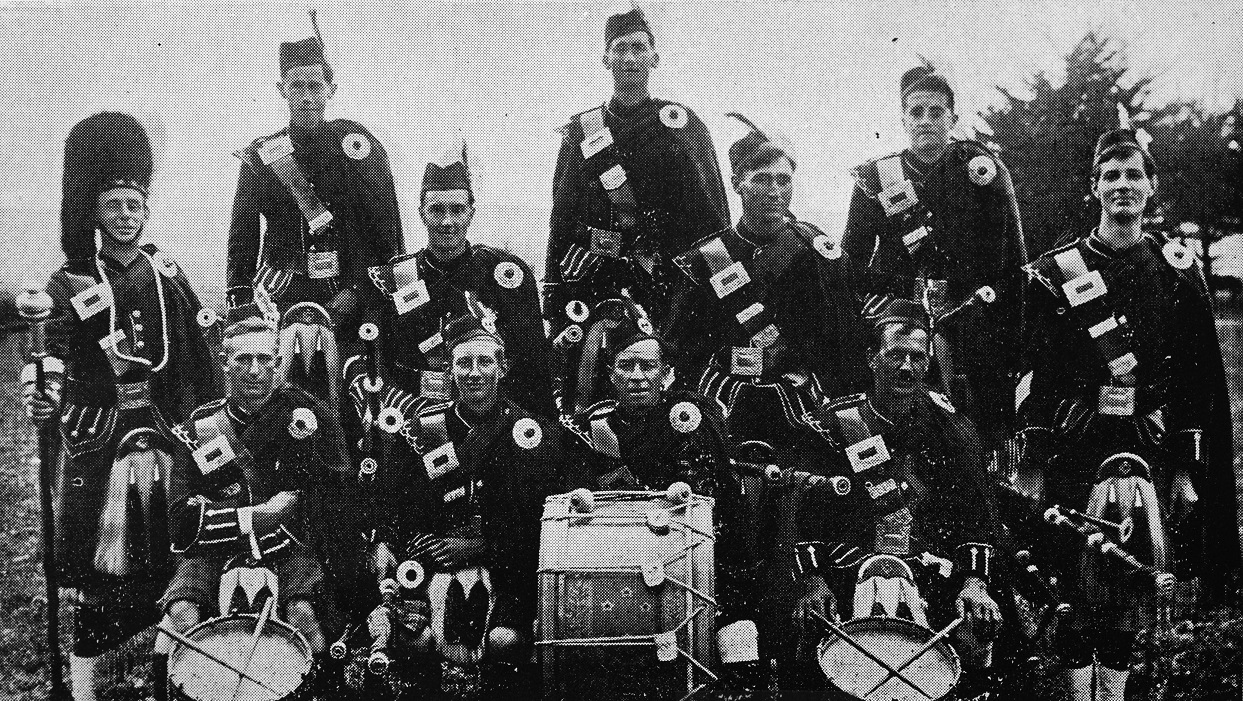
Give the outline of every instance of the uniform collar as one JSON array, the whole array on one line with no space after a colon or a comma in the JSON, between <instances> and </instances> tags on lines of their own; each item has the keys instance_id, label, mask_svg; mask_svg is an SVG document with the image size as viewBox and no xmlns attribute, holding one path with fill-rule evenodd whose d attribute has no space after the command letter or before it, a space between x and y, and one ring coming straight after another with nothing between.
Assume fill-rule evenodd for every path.
<instances>
[{"instance_id":1,"label":"uniform collar","mask_svg":"<svg viewBox=\"0 0 1243 701\"><path fill-rule=\"evenodd\" d=\"M463 253L456 258L446 262L439 261L430 251L427 247L421 251L423 261L427 268L441 274L448 274L456 271L462 267L467 261L471 260L473 250L473 246L468 240Z\"/></svg>"},{"instance_id":2,"label":"uniform collar","mask_svg":"<svg viewBox=\"0 0 1243 701\"><path fill-rule=\"evenodd\" d=\"M100 260L113 267L123 271L126 270L138 260L143 257L140 247L133 247L133 254L126 262L115 256L107 248L101 247L99 253Z\"/></svg>"}]
</instances>

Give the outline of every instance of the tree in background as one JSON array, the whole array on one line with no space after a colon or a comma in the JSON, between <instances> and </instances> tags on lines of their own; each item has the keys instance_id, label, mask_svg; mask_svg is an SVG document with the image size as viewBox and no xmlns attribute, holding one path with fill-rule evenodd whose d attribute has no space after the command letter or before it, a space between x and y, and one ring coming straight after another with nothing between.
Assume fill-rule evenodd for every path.
<instances>
[{"instance_id":1,"label":"tree in background","mask_svg":"<svg viewBox=\"0 0 1243 701\"><path fill-rule=\"evenodd\" d=\"M1099 134L1123 124L1139 130L1141 139L1151 138L1149 147L1159 165L1160 179L1156 208L1149 214L1152 226L1177 232L1179 224L1192 221L1209 241L1223 233L1243 233L1238 221L1243 190L1238 145L1243 114L1243 99L1225 114L1210 113L1196 102L1178 102L1163 106L1148 105L1151 76L1132 77L1124 45L1111 38L1089 31L1065 57L1065 83L1056 87L1042 71L1026 82L1032 99L1021 99L1002 87L997 87L1006 103L981 115L993 132L991 138L1012 173L1030 251L1034 256L1073 236L1079 235L1096 225L1099 212L1088 191L1094 145Z\"/></svg>"}]
</instances>

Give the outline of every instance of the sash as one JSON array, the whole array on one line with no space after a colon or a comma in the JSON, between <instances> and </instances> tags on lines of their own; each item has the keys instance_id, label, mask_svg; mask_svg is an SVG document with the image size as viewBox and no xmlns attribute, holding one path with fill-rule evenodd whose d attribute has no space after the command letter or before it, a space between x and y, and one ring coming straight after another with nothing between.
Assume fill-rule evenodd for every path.
<instances>
[{"instance_id":1,"label":"sash","mask_svg":"<svg viewBox=\"0 0 1243 701\"><path fill-rule=\"evenodd\" d=\"M734 346L731 350L731 374L749 377L760 377L774 358L777 342L782 333L773 320L774 314L765 304L769 290L752 279L748 270L741 261L733 260L719 234L698 245L697 251L710 271L709 283L717 297L732 314L748 341L748 346Z\"/></svg>"},{"instance_id":2,"label":"sash","mask_svg":"<svg viewBox=\"0 0 1243 701\"><path fill-rule=\"evenodd\" d=\"M880 431L876 430L874 415L864 402L833 410L844 437L849 444L844 451L853 471L862 482L878 517L874 525L875 533L875 552L899 555L910 554L911 525L913 518L891 464L891 455Z\"/></svg>"},{"instance_id":3,"label":"sash","mask_svg":"<svg viewBox=\"0 0 1243 701\"><path fill-rule=\"evenodd\" d=\"M410 256L400 261L382 266L370 267L368 271L375 285L392 300L398 315L403 315L421 307L431 301L426 282L419 277L418 256Z\"/></svg>"},{"instance_id":4,"label":"sash","mask_svg":"<svg viewBox=\"0 0 1243 701\"><path fill-rule=\"evenodd\" d=\"M1134 372L1138 362L1132 348L1132 334L1126 318L1113 310L1105 281L1099 271L1089 269L1077 245L1054 255L1054 261L1064 281L1062 287L1073 320L1088 333L1109 370L1112 378L1111 384L1099 387L1098 412L1102 414L1131 417L1135 411L1137 382Z\"/></svg>"},{"instance_id":5,"label":"sash","mask_svg":"<svg viewBox=\"0 0 1243 701\"><path fill-rule=\"evenodd\" d=\"M896 224L901 234L902 241L912 257L932 232L931 226L932 214L926 205L919 200L911 180L907 175L901 154L895 154L876 161L876 166L881 188L877 198L888 218Z\"/></svg>"},{"instance_id":6,"label":"sash","mask_svg":"<svg viewBox=\"0 0 1243 701\"><path fill-rule=\"evenodd\" d=\"M622 229L634 229L637 225L637 212L638 204L624 168L617 156L616 150L607 148L614 145L612 131L604 124L604 107L600 106L582 114L579 121L584 135L580 148L585 161L604 154L599 160L602 171L599 180L612 204L616 220ZM616 237L617 248L610 248L601 240L601 250L597 250L596 236L593 231L592 252L616 258L620 250L620 236ZM614 251L610 256L608 251Z\"/></svg>"},{"instance_id":7,"label":"sash","mask_svg":"<svg viewBox=\"0 0 1243 701\"><path fill-rule=\"evenodd\" d=\"M294 157L294 147L288 133L283 133L259 144L256 151L262 163L271 169L293 197L307 222L312 240L323 240L322 250L314 243L306 249L308 277L317 279L338 277L340 273L339 255L335 241L329 228L333 217L314 192L314 188L305 176Z\"/></svg>"},{"instance_id":8,"label":"sash","mask_svg":"<svg viewBox=\"0 0 1243 701\"><path fill-rule=\"evenodd\" d=\"M422 459L428 478L433 482L456 470L460 467L455 445L449 438L445 412L437 412L432 414L420 417L421 436L437 446L423 455Z\"/></svg>"}]
</instances>

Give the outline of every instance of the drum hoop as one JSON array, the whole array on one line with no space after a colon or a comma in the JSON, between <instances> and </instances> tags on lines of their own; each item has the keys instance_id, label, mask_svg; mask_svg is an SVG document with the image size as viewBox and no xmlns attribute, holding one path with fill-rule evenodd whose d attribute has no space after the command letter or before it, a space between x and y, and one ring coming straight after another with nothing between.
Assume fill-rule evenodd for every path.
<instances>
[{"instance_id":1,"label":"drum hoop","mask_svg":"<svg viewBox=\"0 0 1243 701\"><path fill-rule=\"evenodd\" d=\"M269 618L267 625L274 625L293 640L296 648L302 653L304 661L301 676L305 679L310 673L313 664L313 660L310 646L304 635L297 628L286 622L275 618ZM242 613L215 617L201 622L190 628L184 635L195 642L200 642L195 636L202 631L219 626L226 620L240 620L244 619L254 622L258 622L259 614L251 613ZM182 644L176 644L169 657L168 668L170 675L175 668L177 663L188 651L194 651ZM253 630L255 623L251 623L248 630Z\"/></svg>"}]
</instances>

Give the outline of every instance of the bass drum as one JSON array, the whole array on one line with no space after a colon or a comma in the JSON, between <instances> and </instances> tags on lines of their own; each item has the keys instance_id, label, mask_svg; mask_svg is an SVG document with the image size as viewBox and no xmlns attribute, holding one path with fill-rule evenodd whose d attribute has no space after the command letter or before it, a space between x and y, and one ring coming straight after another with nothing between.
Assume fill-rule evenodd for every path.
<instances>
[{"instance_id":1,"label":"bass drum","mask_svg":"<svg viewBox=\"0 0 1243 701\"><path fill-rule=\"evenodd\" d=\"M571 494L548 497L542 520L539 575L540 606L536 637L548 699L679 699L707 684L715 658L715 619L713 499L696 495L681 503L667 499L664 492L595 491L592 502L581 512L571 506Z\"/></svg>"},{"instance_id":2,"label":"bass drum","mask_svg":"<svg viewBox=\"0 0 1243 701\"><path fill-rule=\"evenodd\" d=\"M247 673L271 688L266 688L244 678L238 688L239 675L196 651L178 644L169 656L168 677L170 697L182 701L299 701L307 696L312 667L312 657L309 644L298 630L283 621L270 618L259 635ZM211 654L241 669L252 646L252 638L258 619L258 614L239 614L210 619L190 629L185 636Z\"/></svg>"},{"instance_id":3,"label":"bass drum","mask_svg":"<svg viewBox=\"0 0 1243 701\"><path fill-rule=\"evenodd\" d=\"M818 646L818 659L822 670L832 684L853 698L868 701L935 701L948 695L957 684L961 673L961 663L954 649L943 639L901 670L903 676L918 686L918 690L897 677L890 675L887 670L848 642L832 633ZM889 617L854 618L839 627L857 643L875 656L897 669L918 653L934 636L934 632L909 620Z\"/></svg>"}]
</instances>

